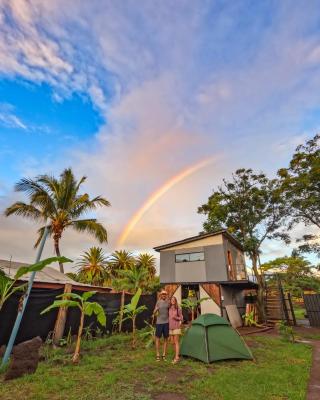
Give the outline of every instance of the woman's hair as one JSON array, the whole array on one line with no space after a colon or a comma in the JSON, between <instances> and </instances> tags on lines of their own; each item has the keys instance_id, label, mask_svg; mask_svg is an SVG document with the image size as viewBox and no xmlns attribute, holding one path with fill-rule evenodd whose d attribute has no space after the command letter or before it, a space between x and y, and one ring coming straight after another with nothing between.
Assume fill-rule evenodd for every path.
<instances>
[{"instance_id":1,"label":"woman's hair","mask_svg":"<svg viewBox=\"0 0 320 400\"><path fill-rule=\"evenodd\" d=\"M178 306L178 302L176 297L174 296L172 296L170 300L170 305L172 305L171 301L172 301L173 298L175 302L175 305L174 303L175 308L179 309L177 308L180 308Z\"/></svg>"}]
</instances>

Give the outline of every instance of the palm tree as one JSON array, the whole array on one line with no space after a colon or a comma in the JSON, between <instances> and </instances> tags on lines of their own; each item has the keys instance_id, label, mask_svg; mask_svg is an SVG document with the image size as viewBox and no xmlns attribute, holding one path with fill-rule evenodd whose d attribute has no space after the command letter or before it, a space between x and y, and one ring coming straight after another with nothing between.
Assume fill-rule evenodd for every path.
<instances>
[{"instance_id":1,"label":"palm tree","mask_svg":"<svg viewBox=\"0 0 320 400\"><path fill-rule=\"evenodd\" d=\"M95 285L102 285L108 278L108 272L107 268L108 264L107 258L102 248L93 246L89 250L85 252L81 255L79 260L76 265L80 267L78 271L78 277L80 281L88 282Z\"/></svg>"},{"instance_id":2,"label":"palm tree","mask_svg":"<svg viewBox=\"0 0 320 400\"><path fill-rule=\"evenodd\" d=\"M133 268L135 264L135 259L133 255L133 254L125 250L117 250L111 254L109 261L109 267L114 278L118 276L118 271L121 270L128 270Z\"/></svg>"},{"instance_id":3,"label":"palm tree","mask_svg":"<svg viewBox=\"0 0 320 400\"><path fill-rule=\"evenodd\" d=\"M77 182L71 169L65 169L61 174L59 179L48 175L40 175L34 179L24 178L19 181L15 186L15 190L21 192L25 192L29 198L29 204L22 202L17 202L6 209L5 216L17 215L41 222L49 221L49 234L53 237L55 253L60 257L60 252L59 245L62 235L66 228L70 227L79 232L86 232L94 236L100 243L107 242L107 232L103 225L93 218L79 219L86 213L92 211L101 206L110 206L109 201L99 195L91 200L87 193L79 194L80 186L87 180L84 176ZM38 246L44 233L44 226L38 230L39 237L34 246ZM60 271L64 272L63 264L59 261Z\"/></svg>"},{"instance_id":4,"label":"palm tree","mask_svg":"<svg viewBox=\"0 0 320 400\"><path fill-rule=\"evenodd\" d=\"M137 288L142 288L146 285L147 281L148 272L146 269L137 267L138 266L134 266L133 268L125 270L118 270L118 274L119 278L117 280L117 285L122 287L124 289L135 292L139 289Z\"/></svg>"},{"instance_id":5,"label":"palm tree","mask_svg":"<svg viewBox=\"0 0 320 400\"><path fill-rule=\"evenodd\" d=\"M144 269L148 271L148 280L150 281L155 277L156 273L156 268L155 266L156 262L154 256L148 253L140 253L136 261L136 265L140 268Z\"/></svg>"}]
</instances>

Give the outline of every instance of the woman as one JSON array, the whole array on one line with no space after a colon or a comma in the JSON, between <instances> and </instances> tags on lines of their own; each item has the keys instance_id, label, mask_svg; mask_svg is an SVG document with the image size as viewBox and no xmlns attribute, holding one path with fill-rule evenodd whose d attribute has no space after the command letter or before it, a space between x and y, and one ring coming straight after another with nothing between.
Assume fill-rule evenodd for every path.
<instances>
[{"instance_id":1,"label":"woman","mask_svg":"<svg viewBox=\"0 0 320 400\"><path fill-rule=\"evenodd\" d=\"M169 316L169 332L171 340L171 343L173 343L175 351L175 356L172 362L174 364L176 364L179 360L179 341L180 339L181 331L180 327L183 320L183 318L181 309L178 305L177 299L173 296L170 301Z\"/></svg>"}]
</instances>

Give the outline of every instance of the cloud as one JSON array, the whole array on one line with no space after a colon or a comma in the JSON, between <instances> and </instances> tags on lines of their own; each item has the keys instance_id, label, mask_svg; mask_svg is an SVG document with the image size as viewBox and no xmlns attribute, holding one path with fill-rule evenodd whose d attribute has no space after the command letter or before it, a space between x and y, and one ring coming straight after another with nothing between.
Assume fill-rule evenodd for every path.
<instances>
[{"instance_id":1,"label":"cloud","mask_svg":"<svg viewBox=\"0 0 320 400\"><path fill-rule=\"evenodd\" d=\"M208 156L217 156L217 163L174 187L149 211L136 227L127 244L131 248L144 248L195 234L201 229L202 218L196 214L196 207L205 202L212 189L236 167L248 166L274 174L276 169L287 162L292 147L305 138L305 117L316 108L320 100L319 41L316 1L306 4L287 2L264 4L240 2L214 3L210 1L193 2L180 0L173 5L171 1L141 1L138 8L136 2L39 0L3 0L0 4L0 72L3 76L27 80L36 84L45 83L51 85L53 100L62 102L74 92L89 98L105 118L105 123L93 137L76 147L67 148L54 163L27 157L21 169L21 175L34 175L45 172L57 174L66 166L72 165L78 175L88 175L86 188L90 193L105 195L113 206L97 214L110 230L110 251L124 225L150 194L182 169ZM66 251L78 252L93 240L69 234L64 241ZM24 236L16 228L19 241ZM27 255L29 243L23 248ZM13 221L8 226L14 231ZM308 132L316 125L311 123Z\"/></svg>"}]
</instances>

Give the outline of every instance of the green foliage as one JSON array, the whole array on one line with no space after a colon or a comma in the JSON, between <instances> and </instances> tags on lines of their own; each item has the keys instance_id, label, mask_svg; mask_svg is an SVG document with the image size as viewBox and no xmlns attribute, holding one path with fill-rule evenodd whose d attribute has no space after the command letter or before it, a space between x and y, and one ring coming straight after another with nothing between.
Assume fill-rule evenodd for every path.
<instances>
[{"instance_id":1,"label":"green foliage","mask_svg":"<svg viewBox=\"0 0 320 400\"><path fill-rule=\"evenodd\" d=\"M153 293L159 289L160 285L159 277L155 275L156 271L155 266L155 259L151 254L145 253L141 253L136 257L131 253L124 250L120 250L114 252L111 256L108 264L113 278L112 285L116 290L124 290L132 292L136 292L138 288L142 289L144 293Z\"/></svg>"},{"instance_id":2,"label":"green foliage","mask_svg":"<svg viewBox=\"0 0 320 400\"><path fill-rule=\"evenodd\" d=\"M56 262L60 262L65 263L71 262L73 261L65 257L51 257L38 262L29 266L23 266L19 268L14 278L15 280L19 280L22 276L28 273L40 271L46 266Z\"/></svg>"},{"instance_id":3,"label":"green foliage","mask_svg":"<svg viewBox=\"0 0 320 400\"><path fill-rule=\"evenodd\" d=\"M292 326L287 325L285 321L281 321L277 323L277 326L280 334L283 340L293 343L295 342L295 335L294 330Z\"/></svg>"},{"instance_id":4,"label":"green foliage","mask_svg":"<svg viewBox=\"0 0 320 400\"><path fill-rule=\"evenodd\" d=\"M288 235L280 231L282 223L287 214L287 210L276 180L269 180L264 173L255 174L251 169L238 169L232 176L232 181L223 180L223 185L214 190L207 203L198 208L198 213L204 214L207 218L203 225L205 232L211 232L226 229L237 238L251 258L257 258L259 254L261 245L265 239L280 238L284 240L289 240Z\"/></svg>"},{"instance_id":5,"label":"green foliage","mask_svg":"<svg viewBox=\"0 0 320 400\"><path fill-rule=\"evenodd\" d=\"M95 219L80 219L85 213L94 211L98 207L111 205L106 199L100 196L91 199L87 193L79 194L80 186L85 182L86 176L77 181L71 169L65 169L58 179L52 176L46 175L40 175L34 179L22 178L15 186L15 191L24 192L29 198L29 203L17 202L6 209L5 216L16 215L41 222L49 220L49 233L53 238L57 256L60 256L59 242L65 229L70 227L79 232L85 232L94 236L98 241L102 243L107 241L107 230ZM45 227L41 227L38 232L39 236L35 246L38 246L44 233ZM60 271L63 272L63 265L60 261Z\"/></svg>"},{"instance_id":6,"label":"green foliage","mask_svg":"<svg viewBox=\"0 0 320 400\"><path fill-rule=\"evenodd\" d=\"M132 346L134 349L136 342L135 334L136 328L136 327L135 323L137 315L138 315L148 308L145 305L139 306L138 305L142 292L141 288L139 288L132 298L129 304L125 305L123 311L123 321L127 320L131 320L132 324Z\"/></svg>"},{"instance_id":7,"label":"green foliage","mask_svg":"<svg viewBox=\"0 0 320 400\"><path fill-rule=\"evenodd\" d=\"M242 317L244 321L244 325L249 327L252 326L260 327L263 325L258 324L255 319L255 315L254 311L250 311L252 312L247 313Z\"/></svg>"},{"instance_id":8,"label":"green foliage","mask_svg":"<svg viewBox=\"0 0 320 400\"><path fill-rule=\"evenodd\" d=\"M318 134L304 144L297 147L293 155L288 168L282 168L277 172L281 182L281 188L288 206L290 207L291 221L290 227L301 222L308 226L315 226L320 229L320 135ZM308 234L299 240L305 242L300 247L300 251L305 252L315 252L320 255L320 247L317 239L317 235Z\"/></svg>"},{"instance_id":9,"label":"green foliage","mask_svg":"<svg viewBox=\"0 0 320 400\"><path fill-rule=\"evenodd\" d=\"M0 270L0 311L3 306L5 302L10 296L16 292L25 290L27 286L27 283L19 285L17 283L22 277L24 275L32 272L36 272L40 271L45 267L55 262L71 262L73 261L64 257L51 257L38 262L28 266L23 266L19 268L14 277L14 280L5 275L4 271Z\"/></svg>"},{"instance_id":10,"label":"green foliage","mask_svg":"<svg viewBox=\"0 0 320 400\"><path fill-rule=\"evenodd\" d=\"M101 286L110 283L110 272L108 266L108 260L102 248L93 246L89 250L85 252L80 256L80 260L76 263L79 268L76 278L77 281L94 285Z\"/></svg>"},{"instance_id":11,"label":"green foliage","mask_svg":"<svg viewBox=\"0 0 320 400\"><path fill-rule=\"evenodd\" d=\"M307 260L301 256L294 256L288 257L286 256L277 258L261 265L261 269L266 272L276 273L281 280L284 290L289 292L296 297L302 297L304 290L313 290L320 293L320 279L314 273L317 269Z\"/></svg>"},{"instance_id":12,"label":"green foliage","mask_svg":"<svg viewBox=\"0 0 320 400\"><path fill-rule=\"evenodd\" d=\"M156 327L146 321L145 322L144 320L146 327L139 332L139 337L140 335L141 339L145 340L146 342L145 348L148 349L154 344L155 335Z\"/></svg>"},{"instance_id":13,"label":"green foliage","mask_svg":"<svg viewBox=\"0 0 320 400\"><path fill-rule=\"evenodd\" d=\"M192 321L194 318L194 312L197 308L202 302L210 299L210 297L206 297L206 298L197 299L189 298L183 299L181 303L181 307L186 309L192 313Z\"/></svg>"},{"instance_id":14,"label":"green foliage","mask_svg":"<svg viewBox=\"0 0 320 400\"><path fill-rule=\"evenodd\" d=\"M87 316L96 315L97 320L102 326L106 326L106 316L103 309L101 305L95 302L89 302L88 300L97 293L94 291L87 291L89 292L84 292L81 296L75 293L65 293L61 295L57 296L57 298L63 298L54 301L53 304L48 307L40 313L43 314L52 310L53 309L63 307L75 307L79 308L81 314L80 319L80 325L79 325L77 341L73 357L73 362L76 363L78 362L80 354L80 346L83 329L84 316L87 315Z\"/></svg>"}]
</instances>

